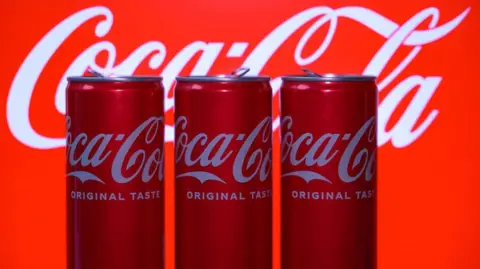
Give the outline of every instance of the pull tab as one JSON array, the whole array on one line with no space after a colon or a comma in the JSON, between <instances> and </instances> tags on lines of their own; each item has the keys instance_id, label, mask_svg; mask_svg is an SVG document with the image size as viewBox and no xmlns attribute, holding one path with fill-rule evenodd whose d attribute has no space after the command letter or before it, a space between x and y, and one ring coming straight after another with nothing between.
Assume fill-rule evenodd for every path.
<instances>
[{"instance_id":1,"label":"pull tab","mask_svg":"<svg viewBox=\"0 0 480 269\"><path fill-rule=\"evenodd\" d=\"M320 76L320 75L308 69L304 68L300 69L305 73L310 76L316 76L314 77Z\"/></svg>"},{"instance_id":2,"label":"pull tab","mask_svg":"<svg viewBox=\"0 0 480 269\"><path fill-rule=\"evenodd\" d=\"M241 77L243 76L250 71L250 68L246 67L242 67L240 68L239 68L230 73L229 77Z\"/></svg>"},{"instance_id":3,"label":"pull tab","mask_svg":"<svg viewBox=\"0 0 480 269\"><path fill-rule=\"evenodd\" d=\"M93 75L93 76L100 77L104 77L104 75L100 73L95 71L91 68L89 67L87 70L87 72Z\"/></svg>"}]
</instances>

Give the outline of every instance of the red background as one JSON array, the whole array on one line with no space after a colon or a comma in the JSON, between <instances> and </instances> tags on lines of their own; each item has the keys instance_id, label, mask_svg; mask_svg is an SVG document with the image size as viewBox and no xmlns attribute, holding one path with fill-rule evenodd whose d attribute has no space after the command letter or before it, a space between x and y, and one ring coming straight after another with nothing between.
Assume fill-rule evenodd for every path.
<instances>
[{"instance_id":1,"label":"red background","mask_svg":"<svg viewBox=\"0 0 480 269\"><path fill-rule=\"evenodd\" d=\"M149 68L148 58L134 71L138 74L161 74L167 64L186 46L196 41L224 43L222 50L208 74L226 73L241 65L262 39L287 20L307 9L324 6L334 9L350 6L364 7L401 26L425 8L435 8L439 15L435 28L452 21L463 12L468 12L459 24L447 34L423 45L414 59L380 94L380 104L403 82L411 76L442 78L432 98L425 107L413 129L417 129L433 109L440 112L426 131L410 144L400 147L389 140L379 148L379 269L406 268L480 268L479 229L479 160L479 87L477 62L479 58L480 3L474 0L440 1L427 0L405 1L235 1L72 1L2 1L0 8L1 51L0 116L1 175L0 180L0 269L40 268L57 269L65 268L65 208L64 147L35 149L16 139L20 134L12 130L11 121L20 120L21 105L11 101L14 78L31 51L43 37L63 20L84 9L96 6L108 8L113 15L113 25L104 37L96 37L94 29L105 17L98 16L86 22L66 38L42 70L28 105L28 114L33 129L42 136L63 138L65 134L64 115L55 108L54 101L57 87L63 75L74 59L92 45L101 41L108 41L115 45L117 55L114 66L122 62L144 43L155 40L163 43L167 49L166 58L158 68ZM363 24L348 18L339 18L334 37L322 56L305 66L317 72L362 72L393 32L385 37ZM301 65L294 57L295 48L304 34L321 15L305 23L276 50L261 72L275 78L283 74L299 72ZM166 173L167 237L166 261L168 269L173 269L173 196L172 157L168 156ZM274 201L274 267L279 269L279 183L277 166L275 172ZM379 75L379 83L413 51L413 46L402 44ZM403 100L389 119L384 131L392 130L417 94L426 88L416 87ZM301 54L304 58L313 53L326 37L328 22L314 34ZM227 52L233 42L249 42L246 52L239 58L226 57ZM189 75L200 58L201 51L181 71L182 75ZM109 55L102 51L95 60L99 66L104 66ZM431 17L415 28L428 31ZM172 123L172 108L166 113L168 124ZM278 114L278 95L273 101ZM167 142L168 153L172 154L172 144ZM33 74L22 79L37 79ZM6 113L10 101L11 113ZM278 143L278 130L275 134Z\"/></svg>"}]
</instances>

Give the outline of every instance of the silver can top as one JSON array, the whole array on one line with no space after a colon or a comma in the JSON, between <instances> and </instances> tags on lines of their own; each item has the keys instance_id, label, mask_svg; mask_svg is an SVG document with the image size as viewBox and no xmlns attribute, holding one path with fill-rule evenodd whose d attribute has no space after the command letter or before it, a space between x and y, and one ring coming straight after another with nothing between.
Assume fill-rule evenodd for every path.
<instances>
[{"instance_id":1,"label":"silver can top","mask_svg":"<svg viewBox=\"0 0 480 269\"><path fill-rule=\"evenodd\" d=\"M247 67L243 67L238 69L237 69L227 75L207 76L180 76L176 77L176 80L182 82L268 82L271 78L267 76L244 76L251 70Z\"/></svg>"},{"instance_id":2,"label":"silver can top","mask_svg":"<svg viewBox=\"0 0 480 269\"><path fill-rule=\"evenodd\" d=\"M72 82L161 82L164 78L160 76L141 76L143 75L135 76L106 76L89 68L87 71L94 76L73 76L67 77L67 81Z\"/></svg>"},{"instance_id":3,"label":"silver can top","mask_svg":"<svg viewBox=\"0 0 480 269\"><path fill-rule=\"evenodd\" d=\"M66 79L70 82L160 82L164 79L163 78L158 76L117 76L105 77L83 76L71 76Z\"/></svg>"},{"instance_id":4,"label":"silver can top","mask_svg":"<svg viewBox=\"0 0 480 269\"><path fill-rule=\"evenodd\" d=\"M307 74L301 75L283 76L282 79L284 81L290 81L313 82L356 82L373 81L377 80L375 76L366 75L348 74L330 74L332 73L324 74L318 74L307 69L301 69Z\"/></svg>"}]
</instances>

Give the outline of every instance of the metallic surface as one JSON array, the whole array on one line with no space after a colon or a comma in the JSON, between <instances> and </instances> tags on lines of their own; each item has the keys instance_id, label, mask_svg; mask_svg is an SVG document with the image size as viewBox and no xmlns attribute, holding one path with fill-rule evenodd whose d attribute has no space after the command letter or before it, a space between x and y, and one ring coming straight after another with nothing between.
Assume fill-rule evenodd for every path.
<instances>
[{"instance_id":1,"label":"metallic surface","mask_svg":"<svg viewBox=\"0 0 480 269\"><path fill-rule=\"evenodd\" d=\"M164 222L163 157L164 126L163 121L163 96L164 92L161 79L157 77L156 81L140 82L135 79L121 82L96 82L89 80L70 80L67 91L67 222L67 269L163 269Z\"/></svg>"},{"instance_id":2,"label":"metallic surface","mask_svg":"<svg viewBox=\"0 0 480 269\"><path fill-rule=\"evenodd\" d=\"M271 79L270 78L265 76L244 76L224 75L220 75L216 76L182 76L176 77L177 81L188 82L267 82Z\"/></svg>"},{"instance_id":3,"label":"metallic surface","mask_svg":"<svg viewBox=\"0 0 480 269\"><path fill-rule=\"evenodd\" d=\"M320 81L326 82L330 81L347 82L353 82L357 81L358 82L365 81L365 82L369 81L374 82L376 78L375 76L362 75L346 74L323 74L309 73L309 75L297 76L286 76L282 77L282 81L313 82L322 82Z\"/></svg>"},{"instance_id":4,"label":"metallic surface","mask_svg":"<svg viewBox=\"0 0 480 269\"><path fill-rule=\"evenodd\" d=\"M352 82L347 79L331 81L310 81L289 79L284 79L280 90L281 100L282 180L282 269L376 269L376 183L376 150L377 88L373 80Z\"/></svg>"},{"instance_id":5,"label":"metallic surface","mask_svg":"<svg viewBox=\"0 0 480 269\"><path fill-rule=\"evenodd\" d=\"M272 180L271 169L272 147L271 136L272 90L268 81L214 82L185 82L181 80L177 84L175 90L175 125L176 223L176 269L272 269Z\"/></svg>"},{"instance_id":6,"label":"metallic surface","mask_svg":"<svg viewBox=\"0 0 480 269\"><path fill-rule=\"evenodd\" d=\"M154 76L103 76L102 77L100 73L95 72L94 75L96 76L75 76L69 77L66 79L70 82L160 82L164 79L162 77ZM93 72L95 71L91 71L89 72Z\"/></svg>"}]
</instances>

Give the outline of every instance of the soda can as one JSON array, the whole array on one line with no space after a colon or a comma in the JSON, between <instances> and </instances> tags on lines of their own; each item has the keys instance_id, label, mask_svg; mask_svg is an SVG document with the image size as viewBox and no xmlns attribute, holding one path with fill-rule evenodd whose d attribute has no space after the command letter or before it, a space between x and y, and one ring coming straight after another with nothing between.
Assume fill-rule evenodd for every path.
<instances>
[{"instance_id":1,"label":"soda can","mask_svg":"<svg viewBox=\"0 0 480 269\"><path fill-rule=\"evenodd\" d=\"M270 77L254 76L244 76L246 69L234 72L227 76L196 76L178 77L175 89L175 142L176 256L176 269L270 269L272 265L272 127L272 90L269 83Z\"/></svg>"},{"instance_id":2,"label":"soda can","mask_svg":"<svg viewBox=\"0 0 480 269\"><path fill-rule=\"evenodd\" d=\"M67 152L67 269L89 269L93 268L110 269L163 269L164 225L163 163L164 157L164 114L163 105L164 91L161 77L126 76L122 77L69 77L66 94Z\"/></svg>"},{"instance_id":3,"label":"soda can","mask_svg":"<svg viewBox=\"0 0 480 269\"><path fill-rule=\"evenodd\" d=\"M281 140L282 238L282 261L283 269L309 269L313 268L332 269L376 269L376 245L377 195L376 191L377 143L376 137L377 99L377 88L374 76L348 75L319 75L309 71L307 76L283 76L280 92L281 104Z\"/></svg>"}]
</instances>

